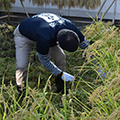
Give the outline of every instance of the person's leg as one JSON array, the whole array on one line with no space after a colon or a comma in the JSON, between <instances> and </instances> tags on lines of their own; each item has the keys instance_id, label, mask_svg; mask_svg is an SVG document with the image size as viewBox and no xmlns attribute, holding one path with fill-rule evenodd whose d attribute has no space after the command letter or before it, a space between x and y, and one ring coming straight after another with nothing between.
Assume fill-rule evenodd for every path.
<instances>
[{"instance_id":1,"label":"person's leg","mask_svg":"<svg viewBox=\"0 0 120 120\"><path fill-rule=\"evenodd\" d=\"M25 85L27 73L28 66L29 60L29 55L32 47L34 43L34 42L30 40L22 35L20 33L18 29L18 27L17 27L14 32L14 37L16 52L16 82L17 86L20 86ZM23 82L24 80L24 84L22 84Z\"/></svg>"},{"instance_id":2,"label":"person's leg","mask_svg":"<svg viewBox=\"0 0 120 120\"><path fill-rule=\"evenodd\" d=\"M66 69L66 57L64 51L58 46L53 46L55 47L51 47L49 50L49 53L50 57L55 63L57 67L63 71L67 70ZM60 92L64 93L64 82L59 76L60 76L62 75L58 75L57 77L56 75L55 81L57 88L57 92ZM67 93L67 90L66 91Z\"/></svg>"},{"instance_id":3,"label":"person's leg","mask_svg":"<svg viewBox=\"0 0 120 120\"><path fill-rule=\"evenodd\" d=\"M64 52L58 45L53 47L52 47L49 49L49 53L50 57L55 63L56 66L63 71L66 71L66 57Z\"/></svg>"}]
</instances>

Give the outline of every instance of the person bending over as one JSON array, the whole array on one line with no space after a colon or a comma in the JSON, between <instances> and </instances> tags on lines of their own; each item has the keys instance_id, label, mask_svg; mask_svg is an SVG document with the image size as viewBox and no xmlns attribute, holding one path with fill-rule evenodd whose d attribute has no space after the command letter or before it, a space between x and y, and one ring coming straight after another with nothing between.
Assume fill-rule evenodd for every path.
<instances>
[{"instance_id":1,"label":"person bending over","mask_svg":"<svg viewBox=\"0 0 120 120\"><path fill-rule=\"evenodd\" d=\"M63 50L65 50L69 52L75 52L79 46L82 49L86 49L89 45L88 46L89 42L85 39L85 37L75 25L74 23L73 23L69 20L55 14L51 13L41 13L25 19L16 27L16 28L14 32L14 38L16 50L16 82L18 90L18 91L22 92L24 88L26 87L22 87L21 88L22 84L25 86L27 73L28 65L29 61L29 57L31 49L36 42L36 48L38 55L39 60L42 65L50 72L56 76L55 80L57 88L57 92L59 92L64 89L64 80L72 82L74 78L75 77L66 72L66 58L65 54ZM52 59L54 62L51 62L49 58L53 58Z\"/></svg>"}]
</instances>

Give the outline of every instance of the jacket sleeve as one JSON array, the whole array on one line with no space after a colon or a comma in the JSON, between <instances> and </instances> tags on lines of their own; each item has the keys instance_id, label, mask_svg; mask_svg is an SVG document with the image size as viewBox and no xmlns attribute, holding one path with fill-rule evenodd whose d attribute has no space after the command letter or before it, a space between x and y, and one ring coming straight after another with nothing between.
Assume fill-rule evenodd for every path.
<instances>
[{"instance_id":1,"label":"jacket sleeve","mask_svg":"<svg viewBox=\"0 0 120 120\"><path fill-rule=\"evenodd\" d=\"M83 40L80 44L79 42L79 47L84 50L85 49L89 47L89 42L90 41L86 40L86 38L84 38L84 42Z\"/></svg>"},{"instance_id":2,"label":"jacket sleeve","mask_svg":"<svg viewBox=\"0 0 120 120\"><path fill-rule=\"evenodd\" d=\"M62 72L54 63L50 61L49 56L48 54L44 55L43 55L38 52L38 56L39 60L44 67L50 72L56 76Z\"/></svg>"}]
</instances>

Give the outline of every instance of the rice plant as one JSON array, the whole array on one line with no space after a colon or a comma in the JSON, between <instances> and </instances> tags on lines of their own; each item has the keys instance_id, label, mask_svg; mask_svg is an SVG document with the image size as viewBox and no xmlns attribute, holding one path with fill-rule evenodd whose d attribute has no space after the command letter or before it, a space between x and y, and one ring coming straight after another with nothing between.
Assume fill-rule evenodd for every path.
<instances>
[{"instance_id":1,"label":"rice plant","mask_svg":"<svg viewBox=\"0 0 120 120\"><path fill-rule=\"evenodd\" d=\"M95 21L95 24L89 25L82 31L83 33L89 41L95 41L87 50L83 51L79 48L75 53L69 53L65 51L66 55L67 66L67 71L75 76L76 80L71 83L67 83L64 81L67 86L69 92L66 96L66 90L64 94L54 92L56 89L54 78L54 76L49 73L43 66L41 66L38 60L36 52L34 47L30 55L30 64L28 69L27 84L27 91L26 96L22 99L19 95L17 91L15 84L14 86L15 80L15 51L14 47L13 35L10 33L8 37L6 33L0 35L0 53L1 51L0 58L0 81L1 79L0 88L0 118L4 120L11 120L15 119L22 120L26 119L31 120L73 120L77 119L82 120L119 120L120 118L120 66L120 39L119 28L113 25L109 22ZM96 65L92 65L91 55L93 55L93 53L96 58L103 71L108 75L103 79L97 71L100 67Z\"/></svg>"}]
</instances>

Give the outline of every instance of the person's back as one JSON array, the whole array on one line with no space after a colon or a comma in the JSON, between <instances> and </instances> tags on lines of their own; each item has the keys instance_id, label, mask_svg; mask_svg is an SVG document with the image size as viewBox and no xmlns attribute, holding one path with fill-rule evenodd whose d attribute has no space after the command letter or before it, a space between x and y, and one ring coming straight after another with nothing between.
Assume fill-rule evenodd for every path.
<instances>
[{"instance_id":1,"label":"person's back","mask_svg":"<svg viewBox=\"0 0 120 120\"><path fill-rule=\"evenodd\" d=\"M60 25L64 24L64 19L59 16L56 15L51 13L42 13L37 15L36 15L29 18L27 18L20 23L19 30L21 34L28 38L32 40L37 41L38 37L37 39L37 34L41 35L41 36L47 40L52 39L54 39L55 36L58 31L59 27L57 26L63 27Z\"/></svg>"}]
</instances>

